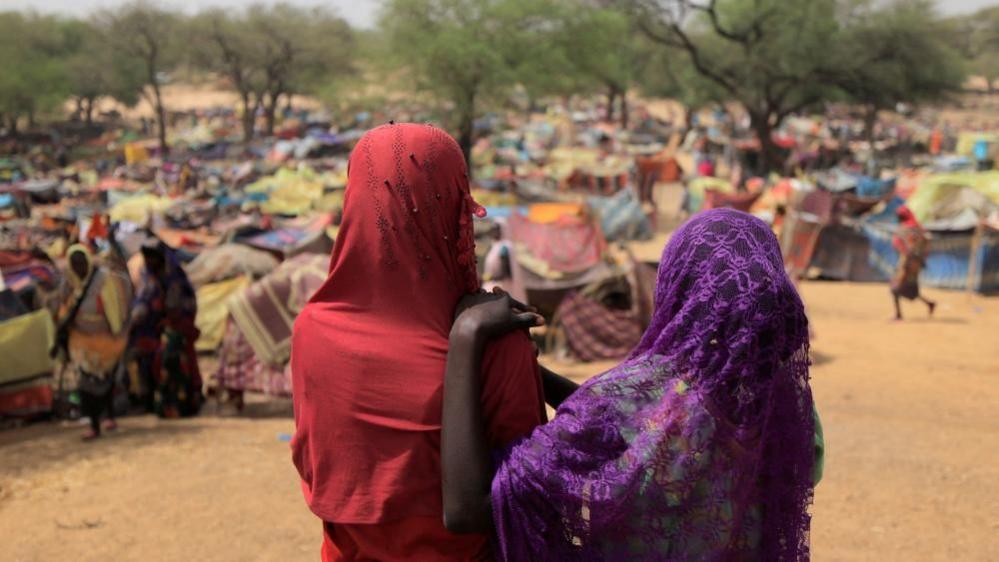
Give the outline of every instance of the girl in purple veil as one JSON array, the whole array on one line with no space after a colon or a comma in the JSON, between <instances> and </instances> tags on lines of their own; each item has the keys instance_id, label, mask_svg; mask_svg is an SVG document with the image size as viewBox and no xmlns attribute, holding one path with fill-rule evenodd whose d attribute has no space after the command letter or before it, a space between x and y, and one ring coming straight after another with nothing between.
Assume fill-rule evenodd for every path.
<instances>
[{"instance_id":1,"label":"girl in purple veil","mask_svg":"<svg viewBox=\"0 0 999 562\"><path fill-rule=\"evenodd\" d=\"M478 359L484 340L525 321L526 313L506 296L473 298L454 324L445 380L442 455L445 525L455 533L495 528L497 559L510 561L599 560L808 560L809 507L818 470L816 428L808 370L808 326L800 298L785 272L778 242L766 224L745 213L721 208L697 215L676 232L665 249L659 266L654 316L640 343L625 362L575 389L568 381L546 372L546 393L551 402L561 402L555 418L501 452L486 449L478 403Z\"/></svg>"}]
</instances>

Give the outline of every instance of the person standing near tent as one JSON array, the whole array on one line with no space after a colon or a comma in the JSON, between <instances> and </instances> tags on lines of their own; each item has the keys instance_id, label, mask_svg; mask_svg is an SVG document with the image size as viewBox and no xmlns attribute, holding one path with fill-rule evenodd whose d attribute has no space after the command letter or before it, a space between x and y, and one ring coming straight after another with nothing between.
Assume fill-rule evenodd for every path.
<instances>
[{"instance_id":1,"label":"person standing near tent","mask_svg":"<svg viewBox=\"0 0 999 562\"><path fill-rule=\"evenodd\" d=\"M899 259L896 271L891 281L891 291L893 296L895 309L895 320L902 320L900 298L911 300L919 299L927 305L931 317L937 304L921 295L919 287L919 276L925 264L928 248L928 238L923 228L909 208L901 205L896 212L899 219L899 226L893 238L893 246L899 254Z\"/></svg>"},{"instance_id":2,"label":"person standing near tent","mask_svg":"<svg viewBox=\"0 0 999 562\"><path fill-rule=\"evenodd\" d=\"M428 562L492 560L486 533L459 535L448 532L442 521L440 455L441 398L448 340L459 298L479 290L474 251L473 214L485 214L470 196L465 160L457 143L442 130L423 124L389 124L371 130L361 138L350 156L343 220L332 254L328 278L296 319L292 338L291 363L296 430L292 443L293 461L301 477L303 493L310 510L324 522L322 557L325 561L367 560ZM485 347L481 401L487 439L497 448L525 435L545 419L535 351L527 335L519 331Z\"/></svg>"},{"instance_id":3,"label":"person standing near tent","mask_svg":"<svg viewBox=\"0 0 999 562\"><path fill-rule=\"evenodd\" d=\"M68 273L72 294L61 316L53 355L61 351L65 352L69 360L78 370L82 413L90 418L90 430L83 436L86 441L101 435L101 417L106 414L108 418L105 427L110 430L116 428L112 405L114 378L128 341L129 304L132 297L131 284L127 276L121 272L97 263L89 249L82 245L74 245L67 251Z\"/></svg>"},{"instance_id":4,"label":"person standing near tent","mask_svg":"<svg viewBox=\"0 0 999 562\"><path fill-rule=\"evenodd\" d=\"M142 245L141 251L144 262L141 286L132 315L133 325L132 338L142 380L147 392L147 408L162 417L173 418L198 414L202 401L202 381L194 345L201 333L195 325L197 310L196 294L181 266L174 250L156 238Z\"/></svg>"},{"instance_id":5,"label":"person standing near tent","mask_svg":"<svg viewBox=\"0 0 999 562\"><path fill-rule=\"evenodd\" d=\"M652 321L628 359L578 387L563 378L562 389L550 392L549 402L562 400L554 419L510 447L496 449L484 441L478 395L480 350L489 337L520 326L517 310L506 297L472 296L454 323L444 384L442 458L445 523L456 532L494 530L498 561L648 561L715 560L808 561L810 507L815 484L821 479L824 445L810 387L808 323L800 297L785 271L778 241L764 222L738 210L714 209L696 215L672 235L660 262Z\"/></svg>"}]
</instances>

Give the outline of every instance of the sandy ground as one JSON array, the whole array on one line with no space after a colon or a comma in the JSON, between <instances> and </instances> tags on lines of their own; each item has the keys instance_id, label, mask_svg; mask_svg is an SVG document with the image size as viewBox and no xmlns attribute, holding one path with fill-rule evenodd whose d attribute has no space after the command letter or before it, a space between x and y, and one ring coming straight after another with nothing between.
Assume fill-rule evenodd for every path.
<instances>
[{"instance_id":1,"label":"sandy ground","mask_svg":"<svg viewBox=\"0 0 999 562\"><path fill-rule=\"evenodd\" d=\"M905 308L909 321L890 323L891 308L886 286L807 282L802 288L815 329L813 387L824 422L828 450L825 479L817 489L812 529L815 561L999 560L999 300L937 290L929 294L941 301L937 319L927 320L925 309L915 303ZM50 423L0 432L0 527L3 531L2 561L123 561L240 560L281 561L317 559L320 527L302 503L286 440L293 426L287 401L255 401L243 418L222 417L212 410L198 419L168 422L145 416L123 419L121 431L94 444L79 442L79 425ZM582 379L608 366L551 364Z\"/></svg>"}]
</instances>

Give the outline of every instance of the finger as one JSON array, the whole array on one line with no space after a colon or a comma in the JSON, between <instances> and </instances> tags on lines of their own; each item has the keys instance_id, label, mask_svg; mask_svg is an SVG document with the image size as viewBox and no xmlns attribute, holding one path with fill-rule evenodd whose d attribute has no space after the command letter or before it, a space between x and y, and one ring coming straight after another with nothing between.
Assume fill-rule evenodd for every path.
<instances>
[{"instance_id":1,"label":"finger","mask_svg":"<svg viewBox=\"0 0 999 562\"><path fill-rule=\"evenodd\" d=\"M537 309L514 298L507 293L504 292L503 294L509 301L510 306L514 309L519 311L530 312L537 312Z\"/></svg>"},{"instance_id":2,"label":"finger","mask_svg":"<svg viewBox=\"0 0 999 562\"><path fill-rule=\"evenodd\" d=\"M525 312L514 315L514 323L519 327L526 328L543 326L545 323L544 317L538 314L529 312Z\"/></svg>"}]
</instances>

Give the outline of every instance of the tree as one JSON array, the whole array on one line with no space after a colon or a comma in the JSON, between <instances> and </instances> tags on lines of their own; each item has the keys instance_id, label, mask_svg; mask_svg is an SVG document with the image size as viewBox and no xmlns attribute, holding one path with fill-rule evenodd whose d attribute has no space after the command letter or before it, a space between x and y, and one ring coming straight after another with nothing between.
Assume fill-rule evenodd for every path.
<instances>
[{"instance_id":1,"label":"tree","mask_svg":"<svg viewBox=\"0 0 999 562\"><path fill-rule=\"evenodd\" d=\"M65 53L64 65L66 85L70 96L75 100L78 113L88 125L92 124L94 105L97 100L103 97L109 97L129 107L133 106L139 101L145 82L141 63L111 48L100 31L88 22L77 20L64 21L62 29Z\"/></svg>"},{"instance_id":2,"label":"tree","mask_svg":"<svg viewBox=\"0 0 999 562\"><path fill-rule=\"evenodd\" d=\"M175 41L178 30L178 20L176 16L144 0L135 0L130 3L112 10L104 10L97 15L96 22L103 33L109 47L127 55L142 64L144 85L143 95L154 109L160 149L165 153L169 150L166 138L167 119L161 91L162 76L176 59Z\"/></svg>"},{"instance_id":3,"label":"tree","mask_svg":"<svg viewBox=\"0 0 999 562\"><path fill-rule=\"evenodd\" d=\"M564 39L563 49L569 54L570 65L587 81L604 92L607 97L606 120L614 120L615 103L620 100L620 117L622 126L627 128L629 116L626 96L635 78L643 73L642 68L648 59L648 51L640 48L633 21L626 13L612 9L582 5L568 11L565 29L561 35Z\"/></svg>"},{"instance_id":4,"label":"tree","mask_svg":"<svg viewBox=\"0 0 999 562\"><path fill-rule=\"evenodd\" d=\"M728 97L742 105L750 117L751 126L761 145L760 174L780 166L780 156L771 134L787 116L829 99L839 90L829 82L838 76L840 58L836 57L835 47L840 44L841 32L837 19L836 0L711 0L704 2L689 0L628 0L641 30L653 41L677 55L684 55L699 75L713 84Z\"/></svg>"},{"instance_id":5,"label":"tree","mask_svg":"<svg viewBox=\"0 0 999 562\"><path fill-rule=\"evenodd\" d=\"M267 135L273 135L277 108L282 95L287 98L296 93L311 93L321 90L331 75L353 73L352 61L353 39L350 25L330 11L318 8L304 9L285 4L278 4L271 7L256 5L250 7L246 14L246 28L249 35L247 40L253 45L251 64L255 71L252 88L257 94L256 104L263 109Z\"/></svg>"},{"instance_id":6,"label":"tree","mask_svg":"<svg viewBox=\"0 0 999 562\"><path fill-rule=\"evenodd\" d=\"M229 12L221 9L213 9L202 13L192 19L189 30L195 51L194 60L198 64L225 77L239 96L241 101L243 136L245 141L251 141L254 135L255 113L254 98L259 96L255 90L259 80L260 69L256 63L262 55L256 52L258 45L254 42L245 19L234 16Z\"/></svg>"},{"instance_id":7,"label":"tree","mask_svg":"<svg viewBox=\"0 0 999 562\"><path fill-rule=\"evenodd\" d=\"M450 122L458 131L458 141L468 161L473 139L473 126L479 104L485 97L500 97L509 91L517 81L519 68L522 77L543 36L551 30L550 6L545 3L526 0L387 0L380 24L386 34L401 67L405 69L417 88L430 92L450 102L453 112ZM539 43L522 40L529 36ZM530 84L536 87L542 82L538 81Z\"/></svg>"},{"instance_id":8,"label":"tree","mask_svg":"<svg viewBox=\"0 0 999 562\"><path fill-rule=\"evenodd\" d=\"M0 76L0 114L5 118L8 131L15 135L18 130L18 123L21 117L27 117L28 127L33 126L37 112L51 110L59 107L66 95L64 66L62 62L63 48L56 18L32 15L26 16L12 12L0 13L0 57L4 62L4 68Z\"/></svg>"},{"instance_id":9,"label":"tree","mask_svg":"<svg viewBox=\"0 0 999 562\"><path fill-rule=\"evenodd\" d=\"M847 24L842 52L843 68L838 84L851 98L865 109L865 127L868 140L873 144L874 127L880 110L893 108L900 102L915 103L940 100L950 93L959 91L965 76L958 55L946 44L943 29L934 15L932 4L927 0L897 0L892 3L875 9L870 6L856 12Z\"/></svg>"},{"instance_id":10,"label":"tree","mask_svg":"<svg viewBox=\"0 0 999 562\"><path fill-rule=\"evenodd\" d=\"M950 44L967 59L969 72L986 78L989 93L994 93L996 82L999 78L999 6L984 8L973 14L950 19L945 24L949 30Z\"/></svg>"},{"instance_id":11,"label":"tree","mask_svg":"<svg viewBox=\"0 0 999 562\"><path fill-rule=\"evenodd\" d=\"M640 74L639 85L642 91L651 96L672 98L684 106L685 112L684 121L685 125L680 139L681 144L693 128L694 115L701 109L713 104L723 104L726 100L725 93L714 83L700 74L686 58L675 56L669 51L659 50L650 54L650 60L644 65L645 71Z\"/></svg>"}]
</instances>

